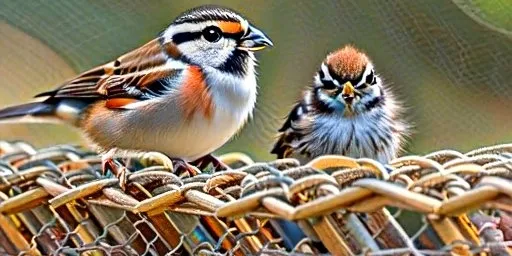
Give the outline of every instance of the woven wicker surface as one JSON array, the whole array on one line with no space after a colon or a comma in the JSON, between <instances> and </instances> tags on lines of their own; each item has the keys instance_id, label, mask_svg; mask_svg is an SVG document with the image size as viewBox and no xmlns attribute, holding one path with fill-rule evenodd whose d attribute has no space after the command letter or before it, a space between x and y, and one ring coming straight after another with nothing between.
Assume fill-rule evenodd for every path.
<instances>
[{"instance_id":1,"label":"woven wicker surface","mask_svg":"<svg viewBox=\"0 0 512 256\"><path fill-rule=\"evenodd\" d=\"M125 159L121 161L129 171L126 189L121 191L117 177L102 176L99 156L85 150L66 145L38 150L23 142L0 142L0 253L8 255L134 255L323 255L511 255L512 241L512 186L512 145L500 145L464 153L448 150L439 151L423 156L406 156L383 165L368 159L354 159L338 156L323 156L302 167L293 158L266 163L255 163L246 155L235 153L220 157L234 169L213 173L203 169L193 173L175 173L170 160L157 153L149 153L138 159Z\"/></svg>"}]
</instances>

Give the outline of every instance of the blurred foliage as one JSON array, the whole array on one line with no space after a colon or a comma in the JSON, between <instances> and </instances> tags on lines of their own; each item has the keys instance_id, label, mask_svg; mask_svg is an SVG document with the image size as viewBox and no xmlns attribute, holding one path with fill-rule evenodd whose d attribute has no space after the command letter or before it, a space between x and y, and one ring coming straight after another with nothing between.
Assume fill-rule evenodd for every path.
<instances>
[{"instance_id":1,"label":"blurred foliage","mask_svg":"<svg viewBox=\"0 0 512 256\"><path fill-rule=\"evenodd\" d=\"M272 145L274 135L292 105L299 97L302 89L312 81L312 76L327 53L349 42L365 50L373 60L378 70L407 107L407 117L416 127L407 151L419 154L442 148L453 148L462 151L488 144L503 143L512 140L512 131L509 126L512 113L509 103L512 98L512 40L510 33L512 14L510 0L420 0L416 1L338 0L309 1L305 0L214 1L126 0L76 0L32 1L2 0L0 6L0 106L29 100L36 93L53 87L74 74L110 60L150 40L161 31L182 11L201 4L212 3L228 6L240 12L269 35L277 46L259 54L260 91L255 116L234 140L219 151L245 151L257 159L267 160L274 158L267 153ZM67 126L35 125L0 125L0 139L21 139L44 145L79 141L76 132Z\"/></svg>"},{"instance_id":2,"label":"blurred foliage","mask_svg":"<svg viewBox=\"0 0 512 256\"><path fill-rule=\"evenodd\" d=\"M453 0L459 7L469 15L474 18L478 21L486 25L503 33L507 33L512 36L512 1L508 0Z\"/></svg>"}]
</instances>

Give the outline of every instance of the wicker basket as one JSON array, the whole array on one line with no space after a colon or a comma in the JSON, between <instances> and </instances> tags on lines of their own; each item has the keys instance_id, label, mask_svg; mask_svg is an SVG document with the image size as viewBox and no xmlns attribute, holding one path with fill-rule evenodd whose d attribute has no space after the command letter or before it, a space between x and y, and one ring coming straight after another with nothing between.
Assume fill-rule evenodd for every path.
<instances>
[{"instance_id":1,"label":"wicker basket","mask_svg":"<svg viewBox=\"0 0 512 256\"><path fill-rule=\"evenodd\" d=\"M77 147L65 145L37 150L23 142L0 142L0 253L10 255L330 255L511 255L512 248L512 192L512 145L500 145L476 150L465 154L450 150L443 150L423 156L404 156L384 165L369 159L355 159L339 156L323 156L301 167L294 158L265 163L255 163L246 155L235 153L220 157L234 169L213 173L203 169L193 173L175 173L170 160L158 153L149 153L138 159L119 160L129 171L125 190L120 190L118 178L101 174L100 157Z\"/></svg>"}]
</instances>

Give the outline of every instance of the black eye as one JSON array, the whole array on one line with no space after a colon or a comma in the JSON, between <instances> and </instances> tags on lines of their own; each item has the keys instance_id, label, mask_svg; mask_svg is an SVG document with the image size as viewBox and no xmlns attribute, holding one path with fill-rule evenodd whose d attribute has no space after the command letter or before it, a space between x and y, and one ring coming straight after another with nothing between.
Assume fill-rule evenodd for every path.
<instances>
[{"instance_id":1,"label":"black eye","mask_svg":"<svg viewBox=\"0 0 512 256\"><path fill-rule=\"evenodd\" d=\"M369 84L374 84L375 79L374 76L374 72L373 69L369 75L368 74L365 80L366 83Z\"/></svg>"},{"instance_id":2,"label":"black eye","mask_svg":"<svg viewBox=\"0 0 512 256\"><path fill-rule=\"evenodd\" d=\"M322 69L321 68L318 72L320 79L322 79L326 76L325 75Z\"/></svg>"},{"instance_id":3,"label":"black eye","mask_svg":"<svg viewBox=\"0 0 512 256\"><path fill-rule=\"evenodd\" d=\"M206 40L210 42L216 42L220 40L222 36L222 32L221 31L218 27L214 26L208 26L210 27L206 27L202 32L202 34L205 39Z\"/></svg>"},{"instance_id":4,"label":"black eye","mask_svg":"<svg viewBox=\"0 0 512 256\"><path fill-rule=\"evenodd\" d=\"M336 89L337 88L333 81L331 80L321 80L321 81L323 85L323 89L330 90Z\"/></svg>"}]
</instances>

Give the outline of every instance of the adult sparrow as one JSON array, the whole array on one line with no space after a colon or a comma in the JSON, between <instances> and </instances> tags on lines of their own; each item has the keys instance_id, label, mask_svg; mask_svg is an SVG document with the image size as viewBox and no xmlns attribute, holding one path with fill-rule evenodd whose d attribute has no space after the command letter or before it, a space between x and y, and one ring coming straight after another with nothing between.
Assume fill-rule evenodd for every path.
<instances>
[{"instance_id":1,"label":"adult sparrow","mask_svg":"<svg viewBox=\"0 0 512 256\"><path fill-rule=\"evenodd\" d=\"M181 14L158 36L144 45L110 62L87 71L65 82L54 90L41 93L35 97L47 97L36 102L0 109L0 121L32 121L41 122L55 121L72 125L79 128L90 142L103 154L104 167L114 168L112 157L125 153L155 151L161 152L173 159L176 165L191 167L184 162L201 160L205 157L219 165L209 154L224 144L241 128L251 115L255 105L257 90L255 52L273 44L263 32L252 25L243 17L230 9L214 6L201 6Z\"/></svg>"}]
</instances>

